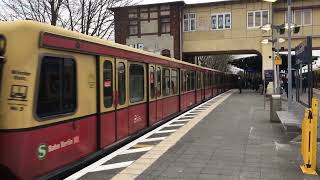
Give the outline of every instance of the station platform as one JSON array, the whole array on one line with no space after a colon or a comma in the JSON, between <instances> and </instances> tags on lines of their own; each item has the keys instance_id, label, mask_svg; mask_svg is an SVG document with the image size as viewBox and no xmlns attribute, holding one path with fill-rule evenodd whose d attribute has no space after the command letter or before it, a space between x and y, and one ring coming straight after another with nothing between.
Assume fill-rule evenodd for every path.
<instances>
[{"instance_id":1,"label":"station platform","mask_svg":"<svg viewBox=\"0 0 320 180\"><path fill-rule=\"evenodd\" d=\"M68 177L67 180L76 179L83 179L88 180L95 179L148 179L171 179L246 180L308 180L319 179L319 176L303 175L299 166L302 162L300 155L300 142L295 140L299 133L286 133L281 123L270 123L269 118L269 111L264 106L264 98L261 94L245 89L241 95L235 90L231 90L187 112L168 122L122 148L95 163ZM320 159L318 150L318 164Z\"/></svg>"}]
</instances>

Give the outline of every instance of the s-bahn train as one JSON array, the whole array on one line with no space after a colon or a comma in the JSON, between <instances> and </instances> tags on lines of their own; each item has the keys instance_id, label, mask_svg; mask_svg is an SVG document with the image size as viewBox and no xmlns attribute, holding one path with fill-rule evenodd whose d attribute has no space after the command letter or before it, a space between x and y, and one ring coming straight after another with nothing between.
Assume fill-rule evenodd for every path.
<instances>
[{"instance_id":1,"label":"s-bahn train","mask_svg":"<svg viewBox=\"0 0 320 180\"><path fill-rule=\"evenodd\" d=\"M31 21L0 22L0 153L0 179L29 179L53 177L57 174L99 157L112 149L133 139L196 105L230 89L235 84L236 76L166 57L143 51L108 41L44 24Z\"/></svg>"}]
</instances>

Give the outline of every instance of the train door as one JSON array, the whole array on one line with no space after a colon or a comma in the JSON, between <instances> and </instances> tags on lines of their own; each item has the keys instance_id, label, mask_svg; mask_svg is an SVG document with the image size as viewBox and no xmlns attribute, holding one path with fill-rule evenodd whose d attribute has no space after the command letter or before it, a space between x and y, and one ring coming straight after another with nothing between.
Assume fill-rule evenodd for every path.
<instances>
[{"instance_id":1,"label":"train door","mask_svg":"<svg viewBox=\"0 0 320 180\"><path fill-rule=\"evenodd\" d=\"M100 88L101 103L100 106L101 111L100 122L100 141L101 147L104 147L109 145L115 142L116 140L116 128L115 107L115 103L114 105L115 99L114 95L115 89L115 67L114 58L100 57L99 63L100 65L100 81L102 82Z\"/></svg>"},{"instance_id":2,"label":"train door","mask_svg":"<svg viewBox=\"0 0 320 180\"><path fill-rule=\"evenodd\" d=\"M101 128L100 126L101 147L106 146L111 144L118 140L128 136L128 109L127 86L128 82L127 77L127 62L124 60L117 59L109 57L100 57L100 70L101 68L100 78L102 82L101 91L101 95L102 99L100 107L101 107Z\"/></svg>"},{"instance_id":3,"label":"train door","mask_svg":"<svg viewBox=\"0 0 320 180\"><path fill-rule=\"evenodd\" d=\"M152 125L157 122L157 109L156 92L156 86L157 82L156 77L156 66L152 64L150 64L149 67L149 75L148 79L149 83L148 87L149 87L149 97L148 101L149 111L149 124Z\"/></svg>"},{"instance_id":4,"label":"train door","mask_svg":"<svg viewBox=\"0 0 320 180\"><path fill-rule=\"evenodd\" d=\"M129 125L128 98L128 74L127 70L128 68L127 66L128 64L126 60L118 59L116 59L116 74L115 72L116 78L116 84L115 93L116 99L115 103L116 119L116 134L117 140L123 139L129 135Z\"/></svg>"}]
</instances>

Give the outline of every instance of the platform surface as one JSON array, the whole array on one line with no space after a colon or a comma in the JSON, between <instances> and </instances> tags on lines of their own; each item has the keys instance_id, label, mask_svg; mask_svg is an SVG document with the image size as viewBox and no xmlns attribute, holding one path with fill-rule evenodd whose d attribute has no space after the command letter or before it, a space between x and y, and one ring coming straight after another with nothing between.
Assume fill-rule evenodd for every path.
<instances>
[{"instance_id":1,"label":"platform surface","mask_svg":"<svg viewBox=\"0 0 320 180\"><path fill-rule=\"evenodd\" d=\"M299 143L292 141L298 134L285 134L281 123L270 123L268 116L269 112L265 111L263 107L263 96L250 92L246 91L242 94L235 93L215 109L192 129L180 140L147 169L136 178L139 179L201 179L220 180L229 179L242 180L246 179L255 180L261 179L280 180L286 180L319 179L319 177L303 175L300 169Z\"/></svg>"}]
</instances>

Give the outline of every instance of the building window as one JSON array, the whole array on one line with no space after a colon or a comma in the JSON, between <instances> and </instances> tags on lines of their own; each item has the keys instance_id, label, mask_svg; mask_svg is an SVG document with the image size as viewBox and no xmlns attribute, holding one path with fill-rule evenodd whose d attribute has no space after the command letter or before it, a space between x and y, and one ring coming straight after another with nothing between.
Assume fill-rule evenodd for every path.
<instances>
[{"instance_id":1,"label":"building window","mask_svg":"<svg viewBox=\"0 0 320 180\"><path fill-rule=\"evenodd\" d=\"M189 14L184 14L183 18L184 16L183 21L183 31L187 32L188 30L189 32Z\"/></svg>"},{"instance_id":2,"label":"building window","mask_svg":"<svg viewBox=\"0 0 320 180\"><path fill-rule=\"evenodd\" d=\"M305 26L312 25L312 9L303 9L301 10L296 10L292 11L292 21L295 25L300 26ZM285 21L287 24L287 20L288 14L286 10L285 15Z\"/></svg>"},{"instance_id":3,"label":"building window","mask_svg":"<svg viewBox=\"0 0 320 180\"><path fill-rule=\"evenodd\" d=\"M138 21L134 19L135 20L130 20L129 23L129 35L137 35L138 33Z\"/></svg>"},{"instance_id":4,"label":"building window","mask_svg":"<svg viewBox=\"0 0 320 180\"><path fill-rule=\"evenodd\" d=\"M104 101L104 105L107 109L108 108L112 107L113 103L113 95L112 97L113 91L113 76L112 63L109 61L105 61L103 67L103 87Z\"/></svg>"},{"instance_id":5,"label":"building window","mask_svg":"<svg viewBox=\"0 0 320 180\"><path fill-rule=\"evenodd\" d=\"M166 18L161 18L160 25L161 23L161 33L169 33L170 31L170 17L164 17Z\"/></svg>"},{"instance_id":6,"label":"building window","mask_svg":"<svg viewBox=\"0 0 320 180\"><path fill-rule=\"evenodd\" d=\"M38 98L37 105L37 114L40 118L53 116L70 113L74 112L76 108L76 67L74 59L56 57L46 56L42 60L41 64L40 81Z\"/></svg>"},{"instance_id":7,"label":"building window","mask_svg":"<svg viewBox=\"0 0 320 180\"><path fill-rule=\"evenodd\" d=\"M267 10L260 10L258 11L251 11L247 13L247 27L250 28L258 28L269 23L269 11Z\"/></svg>"},{"instance_id":8,"label":"building window","mask_svg":"<svg viewBox=\"0 0 320 180\"><path fill-rule=\"evenodd\" d=\"M144 100L144 66L140 64L130 64L129 72L130 82L129 80L130 94L130 102L132 103L136 103Z\"/></svg>"},{"instance_id":9,"label":"building window","mask_svg":"<svg viewBox=\"0 0 320 180\"><path fill-rule=\"evenodd\" d=\"M187 13L182 17L184 17L183 22L183 28L184 32L192 31L196 31L196 13Z\"/></svg>"},{"instance_id":10,"label":"building window","mask_svg":"<svg viewBox=\"0 0 320 180\"><path fill-rule=\"evenodd\" d=\"M215 30L220 29L218 30L225 29L231 29L231 13L224 13L222 14L215 14L211 15L211 26L212 30Z\"/></svg>"}]
</instances>

